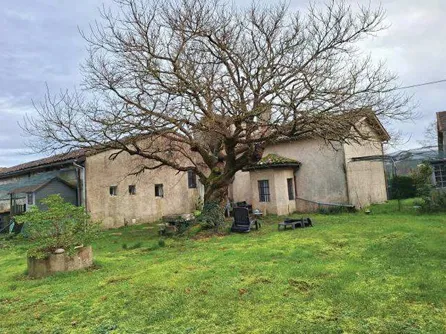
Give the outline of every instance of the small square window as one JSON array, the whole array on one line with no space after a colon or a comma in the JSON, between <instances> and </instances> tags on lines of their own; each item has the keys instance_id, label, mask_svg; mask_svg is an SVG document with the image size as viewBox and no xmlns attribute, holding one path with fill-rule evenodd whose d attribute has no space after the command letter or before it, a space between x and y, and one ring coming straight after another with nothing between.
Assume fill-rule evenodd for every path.
<instances>
[{"instance_id":1,"label":"small square window","mask_svg":"<svg viewBox=\"0 0 446 334\"><path fill-rule=\"evenodd\" d=\"M117 186L110 186L109 191L110 196L117 196Z\"/></svg>"},{"instance_id":2,"label":"small square window","mask_svg":"<svg viewBox=\"0 0 446 334\"><path fill-rule=\"evenodd\" d=\"M441 188L445 188L446 186L446 164L438 164L434 165L434 172L436 187Z\"/></svg>"},{"instance_id":3,"label":"small square window","mask_svg":"<svg viewBox=\"0 0 446 334\"><path fill-rule=\"evenodd\" d=\"M163 184L156 184L155 187L155 197L164 197L163 186Z\"/></svg>"},{"instance_id":4,"label":"small square window","mask_svg":"<svg viewBox=\"0 0 446 334\"><path fill-rule=\"evenodd\" d=\"M269 180L259 180L258 183L259 197L259 201L262 202L270 202L270 197Z\"/></svg>"},{"instance_id":5,"label":"small square window","mask_svg":"<svg viewBox=\"0 0 446 334\"><path fill-rule=\"evenodd\" d=\"M27 193L27 203L28 205L32 205L34 204L33 197L33 193Z\"/></svg>"},{"instance_id":6,"label":"small square window","mask_svg":"<svg viewBox=\"0 0 446 334\"><path fill-rule=\"evenodd\" d=\"M191 170L188 170L188 188L197 188L196 174L195 171Z\"/></svg>"},{"instance_id":7,"label":"small square window","mask_svg":"<svg viewBox=\"0 0 446 334\"><path fill-rule=\"evenodd\" d=\"M292 178L288 178L287 181L288 194L289 200L294 200L295 198L295 191L294 187L293 180Z\"/></svg>"},{"instance_id":8,"label":"small square window","mask_svg":"<svg viewBox=\"0 0 446 334\"><path fill-rule=\"evenodd\" d=\"M134 185L129 185L129 194L132 195L136 195L136 186Z\"/></svg>"}]
</instances>

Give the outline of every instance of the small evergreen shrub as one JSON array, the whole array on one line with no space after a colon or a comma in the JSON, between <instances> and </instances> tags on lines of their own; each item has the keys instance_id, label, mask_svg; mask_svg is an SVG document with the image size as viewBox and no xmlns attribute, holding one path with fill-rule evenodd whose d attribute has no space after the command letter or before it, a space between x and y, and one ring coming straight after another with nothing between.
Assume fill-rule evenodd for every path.
<instances>
[{"instance_id":1,"label":"small evergreen shrub","mask_svg":"<svg viewBox=\"0 0 446 334\"><path fill-rule=\"evenodd\" d=\"M418 204L420 208L418 209L422 213L431 213L446 212L446 191L439 190L435 190L430 193L429 196L425 196Z\"/></svg>"},{"instance_id":2,"label":"small evergreen shrub","mask_svg":"<svg viewBox=\"0 0 446 334\"><path fill-rule=\"evenodd\" d=\"M418 165L416 170L412 174L411 176L413 180L416 191L416 195L424 198L429 196L434 187L432 183L432 179L433 171L432 167L428 163L423 163Z\"/></svg>"},{"instance_id":3,"label":"small evergreen shrub","mask_svg":"<svg viewBox=\"0 0 446 334\"><path fill-rule=\"evenodd\" d=\"M90 244L92 239L96 237L99 230L99 225L91 222L89 214L85 212L84 208L75 206L70 203L65 202L59 194L49 196L41 201L45 209L41 209L36 206L32 206L30 210L19 216L16 216L17 223L22 224L26 223L26 237L30 242L28 245L28 256L38 258L45 258L57 249L62 248L70 255L75 252L75 247L83 245L85 246Z\"/></svg>"},{"instance_id":4,"label":"small evergreen shrub","mask_svg":"<svg viewBox=\"0 0 446 334\"><path fill-rule=\"evenodd\" d=\"M417 188L413 178L409 176L396 176L391 179L389 183L390 189L390 199L406 199L416 197L417 193Z\"/></svg>"},{"instance_id":5,"label":"small evergreen shrub","mask_svg":"<svg viewBox=\"0 0 446 334\"><path fill-rule=\"evenodd\" d=\"M209 202L204 204L202 213L198 218L199 224L205 229L215 229L217 232L223 228L225 219L223 210L218 203L213 202Z\"/></svg>"},{"instance_id":6,"label":"small evergreen shrub","mask_svg":"<svg viewBox=\"0 0 446 334\"><path fill-rule=\"evenodd\" d=\"M194 222L195 221L183 220L181 221L180 221L176 224L177 228L177 232L178 234L182 234L187 231Z\"/></svg>"}]
</instances>

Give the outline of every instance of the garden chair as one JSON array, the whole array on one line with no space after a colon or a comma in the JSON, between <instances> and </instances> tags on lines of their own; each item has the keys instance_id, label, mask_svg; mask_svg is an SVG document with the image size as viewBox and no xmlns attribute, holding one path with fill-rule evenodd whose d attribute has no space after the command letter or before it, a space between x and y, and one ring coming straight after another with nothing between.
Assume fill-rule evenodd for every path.
<instances>
[{"instance_id":1,"label":"garden chair","mask_svg":"<svg viewBox=\"0 0 446 334\"><path fill-rule=\"evenodd\" d=\"M236 207L247 208L250 214L251 212L252 214L252 205L247 203L246 201L241 201L243 202L236 202Z\"/></svg>"},{"instance_id":2,"label":"garden chair","mask_svg":"<svg viewBox=\"0 0 446 334\"><path fill-rule=\"evenodd\" d=\"M251 220L249 216L249 212L247 208L239 207L233 209L234 216L234 220L231 229L232 232L250 232L251 229L254 225L257 231L259 228L259 223L255 220Z\"/></svg>"}]
</instances>

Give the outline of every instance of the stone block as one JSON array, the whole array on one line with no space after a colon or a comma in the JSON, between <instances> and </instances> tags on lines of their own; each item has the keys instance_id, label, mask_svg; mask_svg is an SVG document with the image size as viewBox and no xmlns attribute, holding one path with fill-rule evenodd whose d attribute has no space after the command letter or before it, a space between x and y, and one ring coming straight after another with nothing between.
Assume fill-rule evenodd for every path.
<instances>
[{"instance_id":1,"label":"stone block","mask_svg":"<svg viewBox=\"0 0 446 334\"><path fill-rule=\"evenodd\" d=\"M92 246L77 248L76 253L70 256L66 253L56 254L52 254L44 259L38 259L30 257L28 259L28 275L35 278L45 277L54 273L59 272L78 270L90 267L93 263Z\"/></svg>"}]
</instances>

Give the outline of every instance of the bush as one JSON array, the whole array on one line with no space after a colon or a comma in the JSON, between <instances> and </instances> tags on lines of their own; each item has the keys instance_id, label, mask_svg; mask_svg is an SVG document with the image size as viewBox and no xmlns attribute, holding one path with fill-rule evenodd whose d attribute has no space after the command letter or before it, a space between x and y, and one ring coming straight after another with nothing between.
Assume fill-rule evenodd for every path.
<instances>
[{"instance_id":1,"label":"bush","mask_svg":"<svg viewBox=\"0 0 446 334\"><path fill-rule=\"evenodd\" d=\"M417 193L417 189L413 178L409 176L396 176L391 179L389 183L390 189L390 199L406 199L416 197Z\"/></svg>"},{"instance_id":2,"label":"bush","mask_svg":"<svg viewBox=\"0 0 446 334\"><path fill-rule=\"evenodd\" d=\"M427 213L446 212L446 191L436 190L437 191L432 191L430 195L428 196L423 197L422 202L418 203L420 207L420 212L425 213Z\"/></svg>"},{"instance_id":3,"label":"bush","mask_svg":"<svg viewBox=\"0 0 446 334\"><path fill-rule=\"evenodd\" d=\"M224 212L218 203L213 202L209 202L204 204L202 213L198 218L199 224L205 229L209 229L213 228L218 232L224 225L225 218L224 217Z\"/></svg>"},{"instance_id":4,"label":"bush","mask_svg":"<svg viewBox=\"0 0 446 334\"><path fill-rule=\"evenodd\" d=\"M178 234L182 234L188 230L195 222L195 220L189 221L191 220L180 220L182 221L178 221L176 225L177 227L177 232Z\"/></svg>"},{"instance_id":5,"label":"bush","mask_svg":"<svg viewBox=\"0 0 446 334\"><path fill-rule=\"evenodd\" d=\"M31 242L28 251L28 257L44 258L59 248L63 248L68 254L73 254L76 246L88 245L97 234L100 226L91 222L88 213L86 213L83 207L78 207L64 201L60 195L52 195L41 201L45 209L41 209L36 206L32 206L30 210L21 215L16 217L17 223L22 224L26 223L26 235Z\"/></svg>"},{"instance_id":6,"label":"bush","mask_svg":"<svg viewBox=\"0 0 446 334\"><path fill-rule=\"evenodd\" d=\"M348 213L355 212L355 210L356 209L347 207L339 206L319 205L317 212L320 214L324 214L328 215L335 214Z\"/></svg>"},{"instance_id":7,"label":"bush","mask_svg":"<svg viewBox=\"0 0 446 334\"><path fill-rule=\"evenodd\" d=\"M412 173L412 177L416 190L416 195L420 197L428 197L433 189L432 179L433 171L432 167L428 163L423 163L418 165L416 170Z\"/></svg>"}]
</instances>

